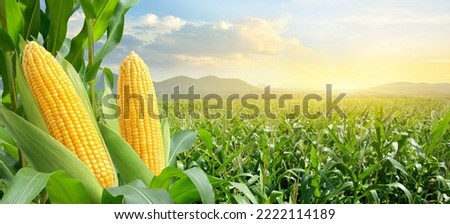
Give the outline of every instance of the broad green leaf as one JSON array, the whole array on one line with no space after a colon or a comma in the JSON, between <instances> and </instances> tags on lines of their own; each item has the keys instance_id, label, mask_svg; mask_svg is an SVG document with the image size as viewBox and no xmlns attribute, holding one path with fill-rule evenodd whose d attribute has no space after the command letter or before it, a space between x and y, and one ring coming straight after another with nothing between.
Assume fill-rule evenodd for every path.
<instances>
[{"instance_id":1,"label":"broad green leaf","mask_svg":"<svg viewBox=\"0 0 450 224\"><path fill-rule=\"evenodd\" d=\"M94 174L84 165L82 161L78 159L76 155L55 139L27 121L0 105L0 121L7 129L25 156L27 160L33 168L40 172L48 173L60 170L63 170L72 177L79 178L87 190L90 196L92 202L96 203L100 202L100 200L102 189Z\"/></svg>"},{"instance_id":2,"label":"broad green leaf","mask_svg":"<svg viewBox=\"0 0 450 224\"><path fill-rule=\"evenodd\" d=\"M318 159L317 151L315 147L313 146L312 145L310 153L311 167L314 169L318 169L319 164Z\"/></svg>"},{"instance_id":3,"label":"broad green leaf","mask_svg":"<svg viewBox=\"0 0 450 224\"><path fill-rule=\"evenodd\" d=\"M171 167L166 167L165 170L164 168L160 174L160 175L154 177L151 182L149 186L151 187L149 188L158 188L169 189L171 182L177 178L183 177L184 175L181 170Z\"/></svg>"},{"instance_id":4,"label":"broad green leaf","mask_svg":"<svg viewBox=\"0 0 450 224\"><path fill-rule=\"evenodd\" d=\"M46 0L46 13L50 22L49 32L47 38L44 37L45 41L45 45L47 50L55 56L57 52L61 47L64 42L66 37L68 21L73 12L73 9L75 2L74 0L67 0L63 1L57 0Z\"/></svg>"},{"instance_id":5,"label":"broad green leaf","mask_svg":"<svg viewBox=\"0 0 450 224\"><path fill-rule=\"evenodd\" d=\"M283 194L283 192L279 191L272 191L266 201L266 204L272 204L278 201L282 201L283 200L279 198L282 198Z\"/></svg>"},{"instance_id":6,"label":"broad green leaf","mask_svg":"<svg viewBox=\"0 0 450 224\"><path fill-rule=\"evenodd\" d=\"M19 42L19 37L22 32L24 24L24 20L18 3L14 0L2 0L4 1L0 1L0 14L2 18L3 19L1 20L6 19L6 27L4 27L4 28L11 38L15 46L17 46Z\"/></svg>"},{"instance_id":7,"label":"broad green leaf","mask_svg":"<svg viewBox=\"0 0 450 224\"><path fill-rule=\"evenodd\" d=\"M254 204L258 204L258 202L256 198L250 190L247 185L246 185L242 183L230 182L231 186L237 189L241 192Z\"/></svg>"},{"instance_id":8,"label":"broad green leaf","mask_svg":"<svg viewBox=\"0 0 450 224\"><path fill-rule=\"evenodd\" d=\"M12 139L7 131L4 127L0 126L0 150L4 150L13 158L18 161L19 159L18 153L19 154L17 145L15 143Z\"/></svg>"},{"instance_id":9,"label":"broad green leaf","mask_svg":"<svg viewBox=\"0 0 450 224\"><path fill-rule=\"evenodd\" d=\"M198 129L198 134L203 143L208 150L212 150L213 146L212 141L212 137L210 132L205 129L200 129L199 131Z\"/></svg>"},{"instance_id":10,"label":"broad green leaf","mask_svg":"<svg viewBox=\"0 0 450 224\"><path fill-rule=\"evenodd\" d=\"M8 190L5 194L2 200L2 204L27 204L31 202L46 186L51 174L43 173L38 172L30 168L22 168L16 175L13 180Z\"/></svg>"},{"instance_id":11,"label":"broad green leaf","mask_svg":"<svg viewBox=\"0 0 450 224\"><path fill-rule=\"evenodd\" d=\"M173 199L177 203L192 203L197 202L201 200L204 203L215 203L215 197L213 189L210 181L204 172L198 168L192 168L188 170L182 171L176 168L170 167L166 167L159 176L155 176L152 181L150 185L151 188L163 188L168 190Z\"/></svg>"},{"instance_id":12,"label":"broad green leaf","mask_svg":"<svg viewBox=\"0 0 450 224\"><path fill-rule=\"evenodd\" d=\"M22 34L25 39L32 40L32 38L37 38L39 33L40 25L40 12L41 14L40 5L40 1L38 0L19 0L19 4L21 8L23 17L24 17L24 29L22 33Z\"/></svg>"},{"instance_id":13,"label":"broad green leaf","mask_svg":"<svg viewBox=\"0 0 450 224\"><path fill-rule=\"evenodd\" d=\"M88 67L87 73L85 77L85 82L90 82L97 79L98 70L104 58L116 48L120 42L122 38L124 27L125 15L130 8L139 2L139 0L120 0L115 8L114 12L109 21L107 29L107 37L105 42L99 51L95 53L94 60L94 64Z\"/></svg>"},{"instance_id":14,"label":"broad green leaf","mask_svg":"<svg viewBox=\"0 0 450 224\"><path fill-rule=\"evenodd\" d=\"M49 197L51 204L89 204L90 200L89 195L82 183L77 179L72 178L68 176L65 172L61 171L57 171L51 175L46 187Z\"/></svg>"},{"instance_id":15,"label":"broad green leaf","mask_svg":"<svg viewBox=\"0 0 450 224\"><path fill-rule=\"evenodd\" d=\"M232 195L232 196L236 201L237 204L250 204L250 201L245 197L241 195Z\"/></svg>"},{"instance_id":16,"label":"broad green leaf","mask_svg":"<svg viewBox=\"0 0 450 224\"><path fill-rule=\"evenodd\" d=\"M168 118L163 118L165 119L161 119L161 128L163 143L164 153L165 163L165 167L169 166L170 145L171 140L170 135L170 128Z\"/></svg>"},{"instance_id":17,"label":"broad green leaf","mask_svg":"<svg viewBox=\"0 0 450 224\"><path fill-rule=\"evenodd\" d=\"M95 83L98 75L99 73L100 75L99 70L101 63L101 61L98 62L93 63L95 64L89 65L88 66L86 72L84 76L84 81L85 83L89 83L91 82Z\"/></svg>"},{"instance_id":18,"label":"broad green leaf","mask_svg":"<svg viewBox=\"0 0 450 224\"><path fill-rule=\"evenodd\" d=\"M204 204L214 204L215 202L215 198L214 191L211 184L208 179L207 175L200 169L196 167L188 170L183 171L189 178L196 187L202 200L203 205Z\"/></svg>"},{"instance_id":19,"label":"broad green leaf","mask_svg":"<svg viewBox=\"0 0 450 224\"><path fill-rule=\"evenodd\" d=\"M109 190L104 189L103 191L101 204L123 204L124 200L124 199L123 195L119 195L115 197L111 195L108 191Z\"/></svg>"},{"instance_id":20,"label":"broad green leaf","mask_svg":"<svg viewBox=\"0 0 450 224\"><path fill-rule=\"evenodd\" d=\"M13 80L14 80L14 73L15 73L14 69L15 49L14 43L9 34L2 29L0 29L0 71L3 85L2 100L2 104L6 106L12 105L13 99L13 91L12 91L15 87Z\"/></svg>"},{"instance_id":21,"label":"broad green leaf","mask_svg":"<svg viewBox=\"0 0 450 224\"><path fill-rule=\"evenodd\" d=\"M398 170L405 174L407 176L405 177L411 178L410 174L406 171L405 167L398 162L398 161L391 157L387 157L386 159Z\"/></svg>"},{"instance_id":22,"label":"broad green leaf","mask_svg":"<svg viewBox=\"0 0 450 224\"><path fill-rule=\"evenodd\" d=\"M168 164L173 167L176 165L176 157L178 154L183 152L191 148L196 138L197 133L195 131L187 130L183 130L176 133L175 133L171 140L170 147L169 163Z\"/></svg>"},{"instance_id":23,"label":"broad green leaf","mask_svg":"<svg viewBox=\"0 0 450 224\"><path fill-rule=\"evenodd\" d=\"M46 14L41 10L40 13L40 22L39 31L43 37L44 38L44 42L48 37L49 32L50 30L50 21Z\"/></svg>"},{"instance_id":24,"label":"broad green leaf","mask_svg":"<svg viewBox=\"0 0 450 224\"><path fill-rule=\"evenodd\" d=\"M175 203L180 204L186 204L197 203L201 202L201 198L198 190L191 180L184 174L179 177L181 178L175 181L172 186L168 190L173 199Z\"/></svg>"},{"instance_id":25,"label":"broad green leaf","mask_svg":"<svg viewBox=\"0 0 450 224\"><path fill-rule=\"evenodd\" d=\"M81 0L79 1L82 9L87 20L91 19L95 19L96 17L96 13L93 5L91 1L89 0Z\"/></svg>"},{"instance_id":26,"label":"broad green leaf","mask_svg":"<svg viewBox=\"0 0 450 224\"><path fill-rule=\"evenodd\" d=\"M123 180L127 183L129 183L134 180L138 179L144 182L148 186L153 178L153 174L151 172L127 142L119 135L104 125L100 125L100 129L105 140L106 145L113 162Z\"/></svg>"},{"instance_id":27,"label":"broad green leaf","mask_svg":"<svg viewBox=\"0 0 450 224\"><path fill-rule=\"evenodd\" d=\"M353 182L349 181L343 183L336 189L334 189L329 192L326 194L322 194L323 197L319 200L319 203L325 203L329 200L335 197L337 197L341 195L346 191L354 187L354 186Z\"/></svg>"},{"instance_id":28,"label":"broad green leaf","mask_svg":"<svg viewBox=\"0 0 450 224\"><path fill-rule=\"evenodd\" d=\"M94 1L93 4L95 10L96 16L95 21L93 25L93 31L94 42L99 40L104 34L107 28L114 11L118 3L118 0L111 0L109 1ZM72 39L70 51L66 58L73 66L78 72L84 63L84 51L87 44L88 33L88 29L85 23L82 29L78 35Z\"/></svg>"},{"instance_id":29,"label":"broad green leaf","mask_svg":"<svg viewBox=\"0 0 450 224\"><path fill-rule=\"evenodd\" d=\"M381 167L380 163L376 163L367 168L360 174L358 176L358 180L361 181L363 180L367 177L373 173L371 172L373 172L382 168L382 165Z\"/></svg>"},{"instance_id":30,"label":"broad green leaf","mask_svg":"<svg viewBox=\"0 0 450 224\"><path fill-rule=\"evenodd\" d=\"M447 113L442 119L436 122L432 125L431 136L430 142L426 148L426 154L428 155L432 154L437 147L440 142L441 142L442 138L450 126L450 113Z\"/></svg>"},{"instance_id":31,"label":"broad green leaf","mask_svg":"<svg viewBox=\"0 0 450 224\"><path fill-rule=\"evenodd\" d=\"M370 195L374 196L373 190L381 190L387 188L397 188L403 191L408 201L408 203L412 203L413 201L411 192L402 184L397 182L393 183L387 184L375 184L368 187L363 195L365 195L372 194ZM376 201L375 197L374 198Z\"/></svg>"},{"instance_id":32,"label":"broad green leaf","mask_svg":"<svg viewBox=\"0 0 450 224\"><path fill-rule=\"evenodd\" d=\"M104 44L100 50L96 53L94 61L97 62L102 61L104 57L110 53L117 47L120 42L122 38L124 28L125 16L129 9L141 1L139 0L120 0L115 8L114 12L110 19L107 29L107 38Z\"/></svg>"},{"instance_id":33,"label":"broad green leaf","mask_svg":"<svg viewBox=\"0 0 450 224\"><path fill-rule=\"evenodd\" d=\"M14 177L20 167L16 159L11 156L8 152L0 148L0 182L4 182L8 184Z\"/></svg>"},{"instance_id":34,"label":"broad green leaf","mask_svg":"<svg viewBox=\"0 0 450 224\"><path fill-rule=\"evenodd\" d=\"M111 70L110 68L106 67L105 68L104 66L103 71L105 75L105 76L109 82L109 87L110 85L111 89L114 89L114 74Z\"/></svg>"},{"instance_id":35,"label":"broad green leaf","mask_svg":"<svg viewBox=\"0 0 450 224\"><path fill-rule=\"evenodd\" d=\"M169 204L173 203L169 193L165 190L161 189L153 189L147 188L143 182L139 180L135 180L126 185L118 187L106 189L110 194L115 197L123 195L124 203L129 204Z\"/></svg>"},{"instance_id":36,"label":"broad green leaf","mask_svg":"<svg viewBox=\"0 0 450 224\"><path fill-rule=\"evenodd\" d=\"M9 34L2 29L0 29L0 49L4 51L5 52L13 52L15 48L13 40Z\"/></svg>"}]
</instances>

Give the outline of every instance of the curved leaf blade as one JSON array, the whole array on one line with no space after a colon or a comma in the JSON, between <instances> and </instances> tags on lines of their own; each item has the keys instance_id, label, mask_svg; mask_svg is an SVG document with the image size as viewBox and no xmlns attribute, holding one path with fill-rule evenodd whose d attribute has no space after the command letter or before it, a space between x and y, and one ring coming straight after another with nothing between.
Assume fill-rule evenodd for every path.
<instances>
[{"instance_id":1,"label":"curved leaf blade","mask_svg":"<svg viewBox=\"0 0 450 224\"><path fill-rule=\"evenodd\" d=\"M124 203L129 204L169 204L173 203L169 193L165 190L161 189L151 189L147 188L143 182L139 180L136 180L126 185L118 187L106 189L110 194L115 197L123 195L124 199Z\"/></svg>"},{"instance_id":2,"label":"curved leaf blade","mask_svg":"<svg viewBox=\"0 0 450 224\"><path fill-rule=\"evenodd\" d=\"M46 186L51 174L41 173L34 170L30 168L23 168L17 173L13 180L9 189L5 194L2 200L2 204L27 204L31 202Z\"/></svg>"},{"instance_id":3,"label":"curved leaf blade","mask_svg":"<svg viewBox=\"0 0 450 224\"><path fill-rule=\"evenodd\" d=\"M127 183L131 182L138 179L144 182L148 186L153 178L153 174L151 172L140 158L126 141L122 137L112 130L105 126L101 124L99 126L109 152L113 162L123 180Z\"/></svg>"},{"instance_id":4,"label":"curved leaf blade","mask_svg":"<svg viewBox=\"0 0 450 224\"><path fill-rule=\"evenodd\" d=\"M39 0L20 0L19 3L21 7L22 11L22 15L24 16L24 24L23 37L30 40L33 38L37 38L39 33L40 25L40 14L41 10L40 9Z\"/></svg>"},{"instance_id":5,"label":"curved leaf blade","mask_svg":"<svg viewBox=\"0 0 450 224\"><path fill-rule=\"evenodd\" d=\"M189 178L196 187L198 191L201 198L203 204L214 204L215 202L215 198L214 191L211 184L208 179L207 175L200 169L196 167L188 170L183 171Z\"/></svg>"},{"instance_id":6,"label":"curved leaf blade","mask_svg":"<svg viewBox=\"0 0 450 224\"><path fill-rule=\"evenodd\" d=\"M50 178L47 184L46 188L49 195L49 198L52 204L89 204L90 202L89 194L88 193L83 185L80 180L73 178L69 177L66 172L60 171L56 171L58 172L53 173Z\"/></svg>"},{"instance_id":7,"label":"curved leaf blade","mask_svg":"<svg viewBox=\"0 0 450 224\"><path fill-rule=\"evenodd\" d=\"M63 1L57 0L46 0L46 13L49 19L50 23L50 27L48 37L43 37L46 39L45 44L47 50L55 56L57 52L61 47L64 42L66 37L68 21L73 12L73 8L75 1L73 0L67 0Z\"/></svg>"},{"instance_id":8,"label":"curved leaf blade","mask_svg":"<svg viewBox=\"0 0 450 224\"><path fill-rule=\"evenodd\" d=\"M175 167L176 163L176 157L178 154L183 152L189 149L193 144L196 138L197 134L197 132L189 130L183 130L176 133L175 133L171 140L170 147L169 162L168 164L173 167Z\"/></svg>"}]
</instances>

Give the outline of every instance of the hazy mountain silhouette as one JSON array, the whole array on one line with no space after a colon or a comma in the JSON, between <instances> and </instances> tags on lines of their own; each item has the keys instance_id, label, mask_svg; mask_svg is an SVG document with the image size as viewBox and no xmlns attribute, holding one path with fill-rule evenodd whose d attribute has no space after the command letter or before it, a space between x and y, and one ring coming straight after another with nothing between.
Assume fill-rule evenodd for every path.
<instances>
[{"instance_id":1,"label":"hazy mountain silhouette","mask_svg":"<svg viewBox=\"0 0 450 224\"><path fill-rule=\"evenodd\" d=\"M155 89L158 94L167 93L173 93L175 87L179 86L180 93L187 93L189 87L194 86L195 92L198 93L219 93L217 94L226 93L256 93L261 92L261 88L256 87L242 80L234 78L221 78L214 76L207 76L199 78L192 78L185 76L178 76L163 81L154 83Z\"/></svg>"},{"instance_id":2,"label":"hazy mountain silhouette","mask_svg":"<svg viewBox=\"0 0 450 224\"><path fill-rule=\"evenodd\" d=\"M438 83L434 84L426 83L397 82L393 83L390 83L371 88L363 92L365 92L374 94L391 95L414 96L439 96L441 95L450 96L450 83Z\"/></svg>"}]
</instances>

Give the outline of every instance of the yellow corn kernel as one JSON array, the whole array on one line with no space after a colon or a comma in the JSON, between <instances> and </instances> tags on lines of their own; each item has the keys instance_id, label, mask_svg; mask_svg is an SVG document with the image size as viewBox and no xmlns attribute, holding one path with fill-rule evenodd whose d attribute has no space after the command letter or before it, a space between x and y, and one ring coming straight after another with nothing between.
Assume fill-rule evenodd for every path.
<instances>
[{"instance_id":1,"label":"yellow corn kernel","mask_svg":"<svg viewBox=\"0 0 450 224\"><path fill-rule=\"evenodd\" d=\"M123 61L119 69L118 92L119 93L118 104L121 109L121 113L119 118L120 128L120 133L131 146L149 168L155 175L159 175L163 168L165 163L164 158L164 152L161 133L157 100L153 84L150 75L149 69L142 59L133 51Z\"/></svg>"},{"instance_id":2,"label":"yellow corn kernel","mask_svg":"<svg viewBox=\"0 0 450 224\"><path fill-rule=\"evenodd\" d=\"M98 132L82 101L68 76L53 56L37 43L33 41L27 44L24 49L23 60L23 69L25 73L27 82L40 111L44 119L46 125L51 135L78 156L78 157L95 175L102 187L113 187L116 183L116 176L109 156Z\"/></svg>"}]
</instances>

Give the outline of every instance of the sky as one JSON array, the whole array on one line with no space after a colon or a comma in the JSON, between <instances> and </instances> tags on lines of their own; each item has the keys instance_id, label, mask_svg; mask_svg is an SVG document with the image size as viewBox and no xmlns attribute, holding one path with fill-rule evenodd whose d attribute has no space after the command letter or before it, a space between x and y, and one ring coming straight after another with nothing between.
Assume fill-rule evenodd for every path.
<instances>
[{"instance_id":1,"label":"sky","mask_svg":"<svg viewBox=\"0 0 450 224\"><path fill-rule=\"evenodd\" d=\"M354 0L343 1L331 0L320 1L312 0L280 0L276 1L260 0L193 1L183 0L143 0L127 13L123 39L117 50L105 59L104 64L116 71L123 57L132 50L138 53L149 66L154 80L159 81L179 75L194 77L212 75L223 77L239 78L255 85L268 85L287 88L320 88L329 83L341 89L357 89L371 87L387 83L400 81L437 83L450 82L450 0L399 0L395 1L381 0L376 1ZM82 13L76 12L70 21L72 35L78 32L83 20Z\"/></svg>"}]
</instances>

